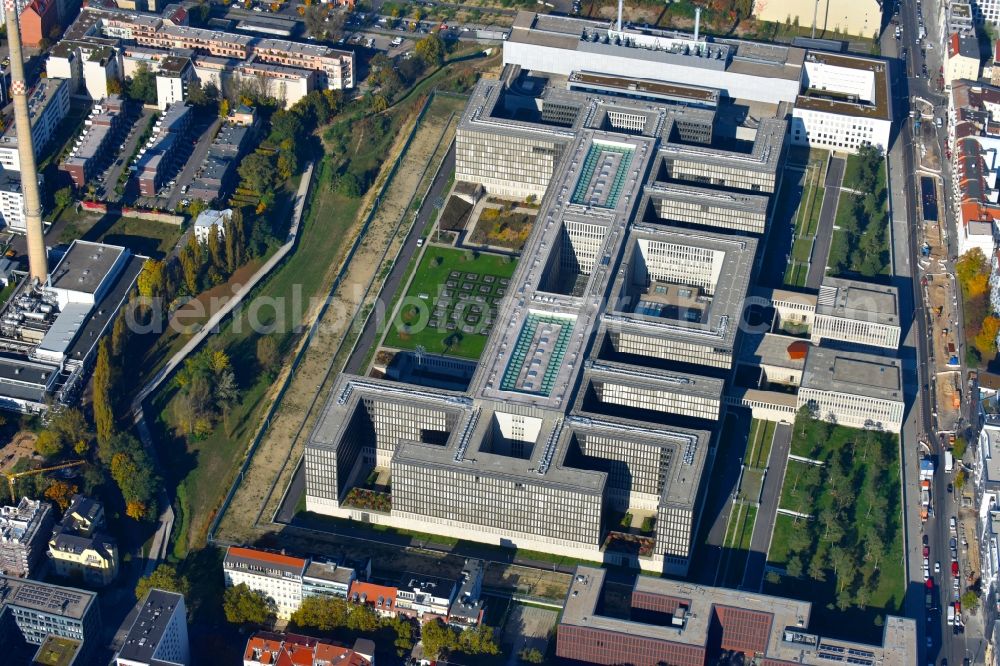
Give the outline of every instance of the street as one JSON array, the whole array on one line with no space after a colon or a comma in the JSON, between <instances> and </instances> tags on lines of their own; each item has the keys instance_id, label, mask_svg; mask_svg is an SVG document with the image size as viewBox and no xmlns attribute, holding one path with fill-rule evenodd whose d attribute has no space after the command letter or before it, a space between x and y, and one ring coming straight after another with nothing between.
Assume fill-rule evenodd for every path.
<instances>
[{"instance_id":1,"label":"street","mask_svg":"<svg viewBox=\"0 0 1000 666\"><path fill-rule=\"evenodd\" d=\"M939 71L943 42L944 5L934 0L901 4L897 18L903 35L897 41L891 28L882 35L882 54L888 57L898 57L905 50L908 57L893 68L894 109L899 128L888 154L894 284L899 288L901 322L913 322L904 333L900 354L907 377L904 382L909 408L902 428L902 499L904 508L907 585L904 614L918 619L918 626L925 627L926 638L917 646L926 653L923 663L963 664L963 658L981 664L983 657L983 630L980 617L962 609L966 630L958 634L947 623L947 609L964 587L960 580L957 592L951 574L951 518L959 513L952 494L948 492L952 478L944 471L943 440L939 435L931 389L936 377L933 357L927 346L934 336L921 280L923 268L917 259L923 231L919 176L935 172L924 169L920 159L927 155L927 146L914 135L914 124L909 117L910 106L920 99L936 118L945 114L946 100L928 73ZM938 463L932 486L932 510L925 524L921 524L917 509L919 505L919 459L927 454ZM954 273L955 227L947 194L940 203L947 237L947 256L940 258L940 273ZM925 537L935 604L925 605L924 548ZM934 132L932 150L943 156L946 139L943 128ZM927 33L926 41L937 46L923 51L919 38L921 22ZM964 342L960 315L955 322L957 344ZM967 553L955 539L960 568ZM949 193L947 168L943 169L944 191ZM958 350L960 362L964 361L964 350ZM940 573L935 572L935 563L941 561Z\"/></svg>"}]
</instances>

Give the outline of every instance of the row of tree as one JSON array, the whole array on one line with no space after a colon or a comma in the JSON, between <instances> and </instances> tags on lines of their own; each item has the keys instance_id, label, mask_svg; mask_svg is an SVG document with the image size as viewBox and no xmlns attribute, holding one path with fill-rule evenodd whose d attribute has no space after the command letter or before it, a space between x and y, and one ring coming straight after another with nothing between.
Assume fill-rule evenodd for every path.
<instances>
[{"instance_id":1,"label":"row of tree","mask_svg":"<svg viewBox=\"0 0 1000 666\"><path fill-rule=\"evenodd\" d=\"M239 398L239 387L228 356L224 351L205 348L198 353L188 358L175 377L178 393L173 402L172 413L172 424L185 436L203 437L208 435L219 421L226 419Z\"/></svg>"},{"instance_id":2,"label":"row of tree","mask_svg":"<svg viewBox=\"0 0 1000 666\"><path fill-rule=\"evenodd\" d=\"M997 353L997 337L1000 332L1000 318L997 313L991 312L989 279L991 272L990 264L983 252L978 248L973 248L961 256L957 261L955 266L958 283L962 293L967 337L973 343L966 360L973 366L982 361L990 362Z\"/></svg>"},{"instance_id":3,"label":"row of tree","mask_svg":"<svg viewBox=\"0 0 1000 666\"><path fill-rule=\"evenodd\" d=\"M807 444L812 456L820 459L824 465L802 465L802 471L785 481L792 484L790 493L795 505L787 508L812 516L811 520L797 518L795 528L789 533L786 573L793 578L807 577L820 583L832 577L836 592L836 604L842 611L852 606L866 608L878 588L882 565L891 554L892 545L898 537L900 526L897 480L892 473L898 466L896 453L897 445L893 435L875 430L847 430L818 419L804 406L797 416L794 427L793 442Z\"/></svg>"},{"instance_id":4,"label":"row of tree","mask_svg":"<svg viewBox=\"0 0 1000 666\"><path fill-rule=\"evenodd\" d=\"M838 217L838 222L843 238L831 246L829 263L835 273L855 272L867 277L873 277L882 273L886 267L888 254L887 237L887 192L882 170L883 156L880 148L867 144L860 148L856 156L858 166L856 180L852 184L856 191L853 197L841 198L841 205L850 201L851 215Z\"/></svg>"}]
</instances>

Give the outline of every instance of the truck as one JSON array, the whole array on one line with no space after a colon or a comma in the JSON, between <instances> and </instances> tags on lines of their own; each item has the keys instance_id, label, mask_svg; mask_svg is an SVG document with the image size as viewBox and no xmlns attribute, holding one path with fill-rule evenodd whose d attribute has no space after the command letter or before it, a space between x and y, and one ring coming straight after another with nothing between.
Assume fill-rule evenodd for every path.
<instances>
[{"instance_id":1,"label":"truck","mask_svg":"<svg viewBox=\"0 0 1000 666\"><path fill-rule=\"evenodd\" d=\"M951 451L945 451L945 469L946 473L953 473L954 463L953 456Z\"/></svg>"},{"instance_id":2,"label":"truck","mask_svg":"<svg viewBox=\"0 0 1000 666\"><path fill-rule=\"evenodd\" d=\"M933 460L925 457L920 459L920 479L929 481L933 478L935 470Z\"/></svg>"},{"instance_id":3,"label":"truck","mask_svg":"<svg viewBox=\"0 0 1000 666\"><path fill-rule=\"evenodd\" d=\"M931 498L930 481L926 479L921 481L921 500L920 517L922 522L926 522L928 518L930 508Z\"/></svg>"},{"instance_id":4,"label":"truck","mask_svg":"<svg viewBox=\"0 0 1000 666\"><path fill-rule=\"evenodd\" d=\"M948 616L947 614L948 619L947 623L949 626L955 624L956 617L955 610L954 606L950 605L948 607Z\"/></svg>"}]
</instances>

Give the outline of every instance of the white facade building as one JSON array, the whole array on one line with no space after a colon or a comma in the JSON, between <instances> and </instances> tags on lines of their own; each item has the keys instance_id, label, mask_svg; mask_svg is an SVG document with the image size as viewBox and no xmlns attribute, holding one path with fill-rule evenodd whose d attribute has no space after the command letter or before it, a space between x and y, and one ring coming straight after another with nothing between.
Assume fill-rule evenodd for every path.
<instances>
[{"instance_id":1,"label":"white facade building","mask_svg":"<svg viewBox=\"0 0 1000 666\"><path fill-rule=\"evenodd\" d=\"M70 86L66 80L48 78L40 81L29 96L29 113L32 125L32 136L36 157L44 150L68 112L70 104ZM13 122L0 138L0 166L11 171L20 171L20 160L18 153L15 127Z\"/></svg>"},{"instance_id":2,"label":"white facade building","mask_svg":"<svg viewBox=\"0 0 1000 666\"><path fill-rule=\"evenodd\" d=\"M115 666L188 666L191 662L185 603L183 595L158 589L152 589L147 595L134 621L130 627L124 643L115 660Z\"/></svg>"},{"instance_id":3,"label":"white facade building","mask_svg":"<svg viewBox=\"0 0 1000 666\"><path fill-rule=\"evenodd\" d=\"M220 238L224 236L224 224L232 217L233 209L225 209L220 211L208 209L200 213L194 224L194 235L199 243L207 243L214 227L216 233Z\"/></svg>"},{"instance_id":4,"label":"white facade building","mask_svg":"<svg viewBox=\"0 0 1000 666\"><path fill-rule=\"evenodd\" d=\"M223 564L226 587L230 587L245 584L252 590L260 592L275 602L277 618L288 619L299 607L302 600L302 586L303 578L308 562L304 559L245 548L230 546L227 551Z\"/></svg>"},{"instance_id":5,"label":"white facade building","mask_svg":"<svg viewBox=\"0 0 1000 666\"><path fill-rule=\"evenodd\" d=\"M891 98L889 91L888 69L885 62L878 59L810 51L803 64L802 89L796 100L790 126L791 142L796 145L809 146L855 153L864 143L879 146L884 150L888 147L892 124Z\"/></svg>"},{"instance_id":6,"label":"white facade building","mask_svg":"<svg viewBox=\"0 0 1000 666\"><path fill-rule=\"evenodd\" d=\"M0 216L2 216L4 226L9 230L20 233L25 233L26 227L24 200L19 174L0 169Z\"/></svg>"}]
</instances>

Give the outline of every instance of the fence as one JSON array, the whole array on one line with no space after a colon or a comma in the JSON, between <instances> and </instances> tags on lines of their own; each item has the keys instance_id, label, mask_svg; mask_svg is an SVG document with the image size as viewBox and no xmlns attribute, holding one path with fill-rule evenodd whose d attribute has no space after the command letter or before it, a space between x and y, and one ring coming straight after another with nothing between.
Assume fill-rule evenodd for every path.
<instances>
[{"instance_id":1,"label":"fence","mask_svg":"<svg viewBox=\"0 0 1000 666\"><path fill-rule=\"evenodd\" d=\"M215 542L215 533L242 481L257 449L267 433L272 419L281 407L283 399L330 305L350 266L352 260L364 241L381 204L381 196L393 182L399 167L409 148L423 118L435 95L433 90L425 100L418 114L408 137L392 166L371 209L366 217L331 286L325 299L304 340L294 357L290 369L285 378L260 427L248 447L238 473L210 525L206 539L210 543ZM332 364L336 354L330 359ZM348 328L353 324L354 318Z\"/></svg>"}]
</instances>

